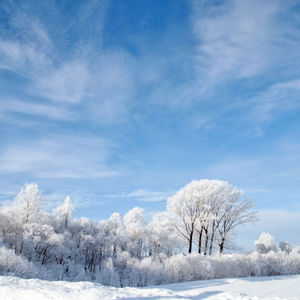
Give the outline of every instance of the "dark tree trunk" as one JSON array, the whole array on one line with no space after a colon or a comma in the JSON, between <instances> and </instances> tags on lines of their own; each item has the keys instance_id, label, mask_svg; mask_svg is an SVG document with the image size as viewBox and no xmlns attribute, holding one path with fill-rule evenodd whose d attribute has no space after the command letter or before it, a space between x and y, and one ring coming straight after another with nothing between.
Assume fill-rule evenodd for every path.
<instances>
[{"instance_id":1,"label":"dark tree trunk","mask_svg":"<svg viewBox=\"0 0 300 300\"><path fill-rule=\"evenodd\" d=\"M225 240L226 239L222 238L221 243L219 245L219 254L223 254Z\"/></svg>"},{"instance_id":2,"label":"dark tree trunk","mask_svg":"<svg viewBox=\"0 0 300 300\"><path fill-rule=\"evenodd\" d=\"M212 230L212 232L210 242L209 255L213 254L212 253L213 245L214 238L215 228L215 221L213 221Z\"/></svg>"},{"instance_id":3,"label":"dark tree trunk","mask_svg":"<svg viewBox=\"0 0 300 300\"><path fill-rule=\"evenodd\" d=\"M204 252L204 255L207 255L208 243L209 238L208 233L208 229L204 229L206 237L205 235L205 239Z\"/></svg>"},{"instance_id":4,"label":"dark tree trunk","mask_svg":"<svg viewBox=\"0 0 300 300\"><path fill-rule=\"evenodd\" d=\"M202 241L203 227L202 227L199 233L198 248L198 253L201 254L202 246Z\"/></svg>"},{"instance_id":5,"label":"dark tree trunk","mask_svg":"<svg viewBox=\"0 0 300 300\"><path fill-rule=\"evenodd\" d=\"M195 232L191 231L190 233L189 242L189 248L188 253L191 253L192 251L192 247L193 233Z\"/></svg>"}]
</instances>

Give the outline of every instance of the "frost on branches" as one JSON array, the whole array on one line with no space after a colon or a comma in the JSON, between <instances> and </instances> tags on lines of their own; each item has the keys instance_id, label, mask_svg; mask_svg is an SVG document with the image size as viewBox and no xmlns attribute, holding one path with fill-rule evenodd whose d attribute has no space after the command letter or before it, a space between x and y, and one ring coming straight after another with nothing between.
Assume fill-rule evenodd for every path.
<instances>
[{"instance_id":1,"label":"frost on branches","mask_svg":"<svg viewBox=\"0 0 300 300\"><path fill-rule=\"evenodd\" d=\"M243 192L235 188L225 181L213 180L201 180L199 181L192 181L174 195L168 199L167 209L170 215L172 223L179 235L188 241L188 253L192 252L194 237L198 239L197 243L198 247L198 253L211 254L216 243L219 248L219 253L222 254L228 238L235 227L256 220L255 214L252 210L253 204L248 198L242 198Z\"/></svg>"},{"instance_id":2,"label":"frost on branches","mask_svg":"<svg viewBox=\"0 0 300 300\"><path fill-rule=\"evenodd\" d=\"M240 225L255 220L255 214L252 210L252 204L247 198L243 198L243 193L226 182L215 180L192 181L168 200L166 211L155 214L150 222L146 222L144 209L135 207L123 217L115 212L109 219L94 223L87 218L73 219L73 208L70 197L66 198L61 206L49 213L41 210L45 198L35 183L25 185L17 195L12 206L8 208L2 208L0 212L0 275L15 275L27 278L37 277L42 279L75 281L82 280L90 280L117 287L132 286L142 286L184 281L227 277L295 274L300 272L300 248L293 247L286 242L280 242L278 247L270 234L263 233L255 243L256 251L250 254L226 254L220 255L232 239L233 230ZM196 251L192 250L196 245Z\"/></svg>"}]
</instances>

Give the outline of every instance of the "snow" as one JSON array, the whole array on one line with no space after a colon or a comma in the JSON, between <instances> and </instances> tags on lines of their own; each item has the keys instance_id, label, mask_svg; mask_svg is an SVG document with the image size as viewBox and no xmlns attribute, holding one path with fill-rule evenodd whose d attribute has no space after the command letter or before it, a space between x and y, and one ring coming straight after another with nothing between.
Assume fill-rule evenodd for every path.
<instances>
[{"instance_id":1,"label":"snow","mask_svg":"<svg viewBox=\"0 0 300 300\"><path fill-rule=\"evenodd\" d=\"M150 300L157 299L164 299L171 300L178 299L183 300L187 299L234 300L300 300L300 275L292 276L260 277L206 280L143 288L118 288L103 286L99 284L90 282L45 281L37 279L21 279L16 277L4 276L0 276L0 300L34 300L61 299L65 300L72 299L80 300L107 299L146 299Z\"/></svg>"}]
</instances>

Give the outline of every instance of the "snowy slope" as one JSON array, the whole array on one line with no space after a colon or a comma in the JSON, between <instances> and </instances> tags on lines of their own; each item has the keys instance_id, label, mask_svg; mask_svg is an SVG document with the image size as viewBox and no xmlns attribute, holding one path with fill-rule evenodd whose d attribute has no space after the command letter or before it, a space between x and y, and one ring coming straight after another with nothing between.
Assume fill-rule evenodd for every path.
<instances>
[{"instance_id":1,"label":"snowy slope","mask_svg":"<svg viewBox=\"0 0 300 300\"><path fill-rule=\"evenodd\" d=\"M0 276L0 300L12 300L16 299L21 300L26 299L30 300L61 299L65 300L72 299L82 299L86 300L97 299L164 299L172 300L177 299L204 299L227 300L258 300L262 299L275 300L283 299L294 300L300 300L300 275L295 276L262 277L250 278L228 279L200 281L144 288L115 288L102 286L91 282L69 282L59 281L53 282L34 279L25 280L14 277L8 277Z\"/></svg>"}]
</instances>

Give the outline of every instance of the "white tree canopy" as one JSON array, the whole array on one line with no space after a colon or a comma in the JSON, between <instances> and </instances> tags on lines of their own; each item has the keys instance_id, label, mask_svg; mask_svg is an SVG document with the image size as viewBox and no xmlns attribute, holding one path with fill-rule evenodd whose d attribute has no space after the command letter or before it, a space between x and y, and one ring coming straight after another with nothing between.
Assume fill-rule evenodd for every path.
<instances>
[{"instance_id":1,"label":"white tree canopy","mask_svg":"<svg viewBox=\"0 0 300 300\"><path fill-rule=\"evenodd\" d=\"M17 195L14 200L14 207L18 214L22 223L27 223L32 222L37 220L38 218L43 201L44 198L42 192L38 189L38 185L35 183L29 183L31 184L26 184L20 191Z\"/></svg>"},{"instance_id":2,"label":"white tree canopy","mask_svg":"<svg viewBox=\"0 0 300 300\"><path fill-rule=\"evenodd\" d=\"M206 254L209 246L209 254L211 254L216 238L216 232L219 236L219 241L220 252L223 251L224 245L229 232L237 226L244 223L253 221L255 219L254 214L251 212L252 204L251 200L242 200L243 191L234 187L225 181L203 179L205 180L194 180L181 189L174 195L167 200L167 210L170 214L172 222L179 235L188 241L188 253L192 252L193 239L195 232L198 232L198 252L201 254L203 233L205 233L204 254Z\"/></svg>"},{"instance_id":3,"label":"white tree canopy","mask_svg":"<svg viewBox=\"0 0 300 300\"><path fill-rule=\"evenodd\" d=\"M60 206L55 209L53 213L60 219L66 228L72 218L74 208L73 207L71 201L70 196L67 196L64 201L63 205Z\"/></svg>"}]
</instances>

